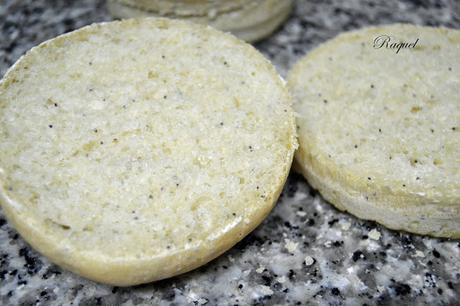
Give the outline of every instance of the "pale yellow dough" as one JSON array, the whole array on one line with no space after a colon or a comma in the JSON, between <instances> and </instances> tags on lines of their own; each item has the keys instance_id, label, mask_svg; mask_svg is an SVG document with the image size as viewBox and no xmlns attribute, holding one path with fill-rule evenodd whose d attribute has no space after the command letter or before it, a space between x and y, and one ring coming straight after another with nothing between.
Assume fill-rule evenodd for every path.
<instances>
[{"instance_id":1,"label":"pale yellow dough","mask_svg":"<svg viewBox=\"0 0 460 306\"><path fill-rule=\"evenodd\" d=\"M172 18L177 18L202 24L208 24L222 31L229 32L246 41L253 42L263 39L269 35L288 17L293 5L293 0L243 0L221 1L205 1L201 0L191 1L143 0L109 0L107 4L109 12L116 18L127 18L151 16L162 16Z\"/></svg>"},{"instance_id":2,"label":"pale yellow dough","mask_svg":"<svg viewBox=\"0 0 460 306\"><path fill-rule=\"evenodd\" d=\"M193 269L222 254L255 228L268 214L277 200L288 173L296 146L295 123L290 97L284 84L272 65L250 45L211 28L179 21L154 18L95 24L48 41L32 49L9 70L0 85L0 161L1 203L7 218L27 242L56 264L95 281L121 286L140 284L173 276Z\"/></svg>"},{"instance_id":3,"label":"pale yellow dough","mask_svg":"<svg viewBox=\"0 0 460 306\"><path fill-rule=\"evenodd\" d=\"M440 237L460 238L460 30L397 24L393 25L367 28L342 34L324 43L312 51L290 71L288 84L294 99L294 109L298 114L297 121L300 147L296 154L297 167L304 175L313 187L319 189L324 198L342 210L346 210L360 218L374 220L390 228ZM394 42L416 43L414 48L401 49L398 53L393 48L374 48L374 39L382 34L392 37L389 46Z\"/></svg>"}]
</instances>

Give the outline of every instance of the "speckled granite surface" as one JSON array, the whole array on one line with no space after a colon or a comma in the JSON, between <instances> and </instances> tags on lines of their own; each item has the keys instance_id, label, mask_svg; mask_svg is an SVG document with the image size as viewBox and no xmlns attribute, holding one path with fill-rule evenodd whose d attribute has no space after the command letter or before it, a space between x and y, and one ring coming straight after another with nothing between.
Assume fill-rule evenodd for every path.
<instances>
[{"instance_id":1,"label":"speckled granite surface","mask_svg":"<svg viewBox=\"0 0 460 306\"><path fill-rule=\"evenodd\" d=\"M0 214L0 305L137 305L141 304L178 305L249 305L317 305L460 305L460 242L428 238L391 231L373 223L362 221L336 210L311 189L301 177L292 173L277 206L264 223L235 247L216 260L197 270L175 278L137 287L120 288L101 285L82 279L51 264L46 259L30 249ZM295 11L283 28L268 39L257 44L258 48L274 62L283 76L296 60L314 46L342 31L358 28L364 25L403 22L460 28L460 0L367 1L318 1L297 1ZM46 39L96 21L109 20L103 1L87 0L72 1L42 0L3 0L0 5L0 76L26 50Z\"/></svg>"}]
</instances>

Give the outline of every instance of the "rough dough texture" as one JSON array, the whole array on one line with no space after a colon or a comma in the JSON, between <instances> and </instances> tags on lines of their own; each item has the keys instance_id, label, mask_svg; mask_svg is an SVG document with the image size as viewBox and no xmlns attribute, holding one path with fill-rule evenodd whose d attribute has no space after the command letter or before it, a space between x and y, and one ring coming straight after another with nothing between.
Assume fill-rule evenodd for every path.
<instances>
[{"instance_id":1,"label":"rough dough texture","mask_svg":"<svg viewBox=\"0 0 460 306\"><path fill-rule=\"evenodd\" d=\"M122 286L144 283L183 273L208 262L231 247L257 226L274 206L288 173L296 146L295 121L286 87L272 65L251 46L231 36L203 26L165 19L151 18L92 25L48 41L32 49L11 68L0 85L0 171L2 207L8 219L33 247L56 263L76 273L96 281Z\"/></svg>"},{"instance_id":2,"label":"rough dough texture","mask_svg":"<svg viewBox=\"0 0 460 306\"><path fill-rule=\"evenodd\" d=\"M441 237L460 237L460 37L460 31L449 29L396 24L388 26L367 28L342 34L316 48L297 64L290 73L288 82L294 98L294 108L298 115L297 121L300 147L296 154L297 167L315 188L319 190L325 198L341 210L346 210L361 218L373 220L395 229ZM395 49L383 47L379 49L373 47L373 40L380 35L390 35L393 42L402 41L412 43L419 39L415 47L402 49L397 54Z\"/></svg>"}]
</instances>

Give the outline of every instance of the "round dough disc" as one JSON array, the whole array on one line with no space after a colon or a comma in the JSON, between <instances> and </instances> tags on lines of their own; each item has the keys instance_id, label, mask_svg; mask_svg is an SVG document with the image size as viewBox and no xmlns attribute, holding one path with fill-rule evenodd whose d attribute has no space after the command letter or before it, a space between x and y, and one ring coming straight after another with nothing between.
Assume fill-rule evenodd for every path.
<instances>
[{"instance_id":1,"label":"round dough disc","mask_svg":"<svg viewBox=\"0 0 460 306\"><path fill-rule=\"evenodd\" d=\"M230 248L258 225L274 206L288 173L296 146L295 121L287 89L271 64L251 46L231 36L203 26L165 19L141 19L91 25L48 41L32 49L10 69L0 86L0 172L2 205L7 218L33 247L59 265L93 280L121 286L138 284L173 276L204 264Z\"/></svg>"},{"instance_id":2,"label":"round dough disc","mask_svg":"<svg viewBox=\"0 0 460 306\"><path fill-rule=\"evenodd\" d=\"M367 28L342 34L318 47L301 60L290 73L288 82L294 98L294 108L298 115L297 121L300 148L295 155L298 167L313 187L317 188L325 198L341 210L346 210L360 218L374 220L390 228L442 237L460 237L460 35L458 30L397 24L388 26ZM398 52L398 43L405 43Z\"/></svg>"}]
</instances>

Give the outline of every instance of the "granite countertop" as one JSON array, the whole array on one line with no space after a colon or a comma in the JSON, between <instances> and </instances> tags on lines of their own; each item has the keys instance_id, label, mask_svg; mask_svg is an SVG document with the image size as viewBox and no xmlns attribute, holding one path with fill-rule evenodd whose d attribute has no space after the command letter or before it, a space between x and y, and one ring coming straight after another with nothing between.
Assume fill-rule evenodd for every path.
<instances>
[{"instance_id":1,"label":"granite countertop","mask_svg":"<svg viewBox=\"0 0 460 306\"><path fill-rule=\"evenodd\" d=\"M292 172L276 207L265 221L251 234L219 258L196 270L178 277L145 285L127 288L112 287L91 282L59 268L30 248L0 214L0 305L135 305L144 304L167 305L175 304L204 305L316 305L460 305L460 242L419 236L388 230L375 223L360 220L333 208L298 175ZM296 1L295 9L287 23L271 37L255 45L274 62L281 74L285 75L294 62L313 47L342 31L355 29L365 25L404 22L460 28L460 0L426 0L386 1L370 0L330 1ZM110 20L103 0L60 1L56 0L3 0L0 6L0 76L28 49L44 40L93 22Z\"/></svg>"}]
</instances>

